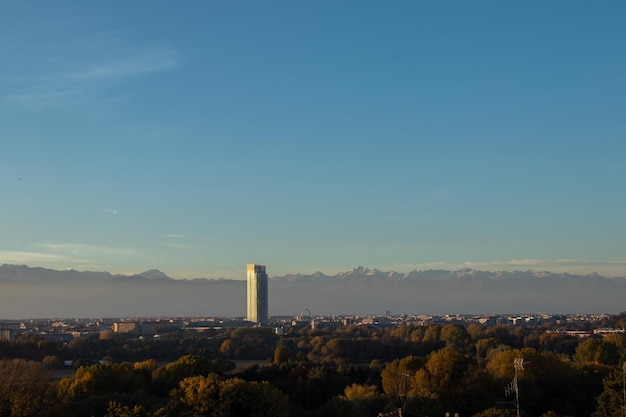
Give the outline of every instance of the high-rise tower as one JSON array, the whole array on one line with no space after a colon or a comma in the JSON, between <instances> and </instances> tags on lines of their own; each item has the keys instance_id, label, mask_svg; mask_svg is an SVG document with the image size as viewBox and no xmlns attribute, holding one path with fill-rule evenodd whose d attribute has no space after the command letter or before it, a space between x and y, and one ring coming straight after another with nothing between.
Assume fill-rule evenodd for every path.
<instances>
[{"instance_id":1,"label":"high-rise tower","mask_svg":"<svg viewBox=\"0 0 626 417\"><path fill-rule=\"evenodd\" d=\"M253 264L247 264L247 320L252 322L261 323L266 323L268 320L268 278L265 265Z\"/></svg>"}]
</instances>

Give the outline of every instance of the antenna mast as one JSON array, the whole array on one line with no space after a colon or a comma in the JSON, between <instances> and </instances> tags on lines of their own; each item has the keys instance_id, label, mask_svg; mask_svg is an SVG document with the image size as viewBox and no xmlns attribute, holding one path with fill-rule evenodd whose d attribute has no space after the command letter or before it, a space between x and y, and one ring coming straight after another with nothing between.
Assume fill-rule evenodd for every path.
<instances>
[{"instance_id":1,"label":"antenna mast","mask_svg":"<svg viewBox=\"0 0 626 417\"><path fill-rule=\"evenodd\" d=\"M518 375L518 371L524 371L524 364L528 364L531 362L524 362L523 358L519 357L514 360L514 368L515 372L514 381L514 388L516 396L516 405L517 417L521 417L520 409L519 392Z\"/></svg>"},{"instance_id":2,"label":"antenna mast","mask_svg":"<svg viewBox=\"0 0 626 417\"><path fill-rule=\"evenodd\" d=\"M524 370L524 365L531 362L525 362L521 357L515 359L513 364L514 366L514 378L505 388L505 394L507 397L515 392L516 416L521 417L520 407L519 392L518 375L518 371Z\"/></svg>"}]
</instances>

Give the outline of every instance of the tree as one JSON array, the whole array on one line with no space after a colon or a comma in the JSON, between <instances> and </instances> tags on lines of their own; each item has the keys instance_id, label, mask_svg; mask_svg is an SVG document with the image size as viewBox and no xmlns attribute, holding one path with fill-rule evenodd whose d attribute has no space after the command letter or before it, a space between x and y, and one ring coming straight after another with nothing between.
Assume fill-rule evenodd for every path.
<instances>
[{"instance_id":1,"label":"tree","mask_svg":"<svg viewBox=\"0 0 626 417\"><path fill-rule=\"evenodd\" d=\"M504 387L511 383L515 373L514 362L516 358L521 358L530 363L518 372L518 384L520 391L521 408L530 414L539 415L549 411L553 411L561 415L570 415L587 416L594 410L588 406L593 403L593 399L597 393L590 389L589 377L582 368L574 366L570 360L551 352L538 352L534 349L526 348L519 350L510 350L497 352L490 360L487 365L487 369L494 379L497 386L501 387L503 395Z\"/></svg>"},{"instance_id":2,"label":"tree","mask_svg":"<svg viewBox=\"0 0 626 417\"><path fill-rule=\"evenodd\" d=\"M131 408L118 402L111 401L105 417L144 417L148 416L143 407L135 406Z\"/></svg>"},{"instance_id":3,"label":"tree","mask_svg":"<svg viewBox=\"0 0 626 417\"><path fill-rule=\"evenodd\" d=\"M406 394L411 388L410 384L412 376L420 369L424 366L424 359L413 356L409 356L402 359L397 359L388 364L381 372L383 390L387 397L392 401L397 401L398 406L405 397L401 398L401 396L406 396Z\"/></svg>"},{"instance_id":4,"label":"tree","mask_svg":"<svg viewBox=\"0 0 626 417\"><path fill-rule=\"evenodd\" d=\"M235 348L232 340L231 339L227 339L222 342L222 343L220 347L220 352L227 357L231 357L234 352Z\"/></svg>"},{"instance_id":5,"label":"tree","mask_svg":"<svg viewBox=\"0 0 626 417\"><path fill-rule=\"evenodd\" d=\"M137 362L133 365L134 381L134 385L137 389L141 389L149 393L152 383L152 376L153 372L157 369L156 361L152 359L141 362Z\"/></svg>"},{"instance_id":6,"label":"tree","mask_svg":"<svg viewBox=\"0 0 626 417\"><path fill-rule=\"evenodd\" d=\"M59 357L55 356L47 356L43 358L42 363L43 364L45 368L50 370L55 369L61 367L62 363L61 359Z\"/></svg>"},{"instance_id":7,"label":"tree","mask_svg":"<svg viewBox=\"0 0 626 417\"><path fill-rule=\"evenodd\" d=\"M422 400L422 407L427 407L430 414L440 414L446 412L456 412L467 415L483 409L486 405L493 404L494 400L491 393L492 382L483 368L478 366L475 360L469 358L449 347L445 347L429 355L425 367L417 371L413 379L413 389L410 394Z\"/></svg>"},{"instance_id":8,"label":"tree","mask_svg":"<svg viewBox=\"0 0 626 417\"><path fill-rule=\"evenodd\" d=\"M181 357L176 361L165 366L157 369L153 372L152 379L152 388L157 395L166 396L170 390L178 386L179 382L185 378L195 376L205 376L215 371L213 364L206 359L195 355L186 355Z\"/></svg>"},{"instance_id":9,"label":"tree","mask_svg":"<svg viewBox=\"0 0 626 417\"><path fill-rule=\"evenodd\" d=\"M110 363L103 363L79 368L72 377L64 378L59 382L59 392L62 397L72 400L81 399L117 392L117 393L130 392L135 391L133 367L127 363L118 364Z\"/></svg>"},{"instance_id":10,"label":"tree","mask_svg":"<svg viewBox=\"0 0 626 417\"><path fill-rule=\"evenodd\" d=\"M483 338L485 329L482 325L474 323L472 323L467 326L466 332L467 331L472 340L476 341Z\"/></svg>"},{"instance_id":11,"label":"tree","mask_svg":"<svg viewBox=\"0 0 626 417\"><path fill-rule=\"evenodd\" d=\"M266 382L248 382L238 378L224 379L216 374L211 374L207 376L197 376L183 379L180 383L179 388L173 392L173 400L170 405L169 410L171 414L183 417L189 416L222 417L243 417L247 416L262 417L289 417L289 404L286 396Z\"/></svg>"},{"instance_id":12,"label":"tree","mask_svg":"<svg viewBox=\"0 0 626 417\"><path fill-rule=\"evenodd\" d=\"M498 340L494 338L484 338L479 340L475 342L476 356L478 361L483 361L487 356L490 351L498 347Z\"/></svg>"},{"instance_id":13,"label":"tree","mask_svg":"<svg viewBox=\"0 0 626 417\"><path fill-rule=\"evenodd\" d=\"M562 416L558 414L554 411L551 410L541 415L541 417L572 417L570 416Z\"/></svg>"},{"instance_id":14,"label":"tree","mask_svg":"<svg viewBox=\"0 0 626 417\"><path fill-rule=\"evenodd\" d=\"M384 407L386 402L385 397L379 392L377 387L372 385L351 384L345 388L344 395L334 397L316 411L316 416L325 417L376 417Z\"/></svg>"},{"instance_id":15,"label":"tree","mask_svg":"<svg viewBox=\"0 0 626 417\"><path fill-rule=\"evenodd\" d=\"M430 348L435 350L437 346L441 346L440 341L441 341L440 336L441 329L441 325L437 324L430 324L426 329L423 336L422 342Z\"/></svg>"},{"instance_id":16,"label":"tree","mask_svg":"<svg viewBox=\"0 0 626 417\"><path fill-rule=\"evenodd\" d=\"M279 346L275 348L274 354L274 358L273 362L276 364L280 364L286 362L289 358L289 350L284 346Z\"/></svg>"},{"instance_id":17,"label":"tree","mask_svg":"<svg viewBox=\"0 0 626 417\"><path fill-rule=\"evenodd\" d=\"M344 392L344 396L347 400L352 401L366 400L370 399L377 398L380 394L377 387L373 385L363 385L354 383L350 385L345 388Z\"/></svg>"},{"instance_id":18,"label":"tree","mask_svg":"<svg viewBox=\"0 0 626 417\"><path fill-rule=\"evenodd\" d=\"M66 410L65 415L86 416L101 416L108 412L126 412L125 408L111 407L111 401L130 407L129 411L149 406L154 403L163 403L162 399L151 397L149 393L151 388L152 370L157 366L153 360L139 362L133 365L126 363L105 363L80 367L71 377L63 378L57 382L59 403L65 404Z\"/></svg>"},{"instance_id":19,"label":"tree","mask_svg":"<svg viewBox=\"0 0 626 417\"><path fill-rule=\"evenodd\" d=\"M215 415L219 415L222 404L220 404L220 385L221 377L215 374L211 374L207 376L197 376L186 378L180 381L179 388L171 395L175 401L173 408L176 411L182 416L189 415L210 415L211 411Z\"/></svg>"},{"instance_id":20,"label":"tree","mask_svg":"<svg viewBox=\"0 0 626 417\"><path fill-rule=\"evenodd\" d=\"M572 336L555 332L543 332L537 336L538 349L542 351L548 351L561 354L565 354L571 357L579 341Z\"/></svg>"},{"instance_id":21,"label":"tree","mask_svg":"<svg viewBox=\"0 0 626 417\"><path fill-rule=\"evenodd\" d=\"M55 400L55 395L50 383L47 371L41 363L16 359L2 359L0 363L0 416L24 417L35 416L53 416L63 414L61 408Z\"/></svg>"},{"instance_id":22,"label":"tree","mask_svg":"<svg viewBox=\"0 0 626 417\"><path fill-rule=\"evenodd\" d=\"M469 343L470 337L467 331L464 327L457 324L450 323L442 326L440 335L441 341L446 343L446 346L461 350L465 349L465 348Z\"/></svg>"},{"instance_id":23,"label":"tree","mask_svg":"<svg viewBox=\"0 0 626 417\"><path fill-rule=\"evenodd\" d=\"M493 408L489 408L475 414L474 413L472 417L511 417L512 415L511 411L507 409Z\"/></svg>"},{"instance_id":24,"label":"tree","mask_svg":"<svg viewBox=\"0 0 626 417\"><path fill-rule=\"evenodd\" d=\"M624 417L623 388L624 379L623 369L616 368L603 380L603 391L597 398L597 409L592 415L592 417Z\"/></svg>"},{"instance_id":25,"label":"tree","mask_svg":"<svg viewBox=\"0 0 626 417\"><path fill-rule=\"evenodd\" d=\"M575 361L582 364L589 363L612 366L617 365L620 361L620 347L614 342L606 340L603 338L588 338L579 344L573 357Z\"/></svg>"}]
</instances>

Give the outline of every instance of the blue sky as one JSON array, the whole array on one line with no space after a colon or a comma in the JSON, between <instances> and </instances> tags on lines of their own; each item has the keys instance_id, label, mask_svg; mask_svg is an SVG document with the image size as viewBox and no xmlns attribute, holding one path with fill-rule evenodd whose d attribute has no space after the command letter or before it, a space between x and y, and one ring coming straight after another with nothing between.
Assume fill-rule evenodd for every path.
<instances>
[{"instance_id":1,"label":"blue sky","mask_svg":"<svg viewBox=\"0 0 626 417\"><path fill-rule=\"evenodd\" d=\"M619 1L440 2L399 1L311 2L5 2L0 5L0 190L0 263L130 273L156 268L175 278L209 277L245 278L245 263L266 263L269 275L343 271L358 265L397 271L420 269L544 270L626 276L626 24L626 3Z\"/></svg>"}]
</instances>

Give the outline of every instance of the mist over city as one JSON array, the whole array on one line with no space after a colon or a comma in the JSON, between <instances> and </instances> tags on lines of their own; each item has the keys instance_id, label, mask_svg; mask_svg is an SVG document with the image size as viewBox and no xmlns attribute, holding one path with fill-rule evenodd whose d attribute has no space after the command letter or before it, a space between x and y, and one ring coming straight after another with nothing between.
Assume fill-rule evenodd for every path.
<instances>
[{"instance_id":1,"label":"mist over city","mask_svg":"<svg viewBox=\"0 0 626 417\"><path fill-rule=\"evenodd\" d=\"M433 270L402 273L357 267L334 275L327 275L320 272L311 275L293 274L282 276L271 276L271 265L267 265L268 281L268 308L270 316L295 316L305 308L316 315L382 315L386 310L398 314L447 314L598 313L617 314L624 308L623 299L626 289L626 277L607 278L596 274L585 276L545 272L488 272L465 269L456 271ZM58 317L80 318L97 317L180 317L189 316L246 317L246 276L238 280L200 278L189 280L175 280L157 269L130 276L98 272L62 271L5 264L0 267L0 317L9 318Z\"/></svg>"}]
</instances>

